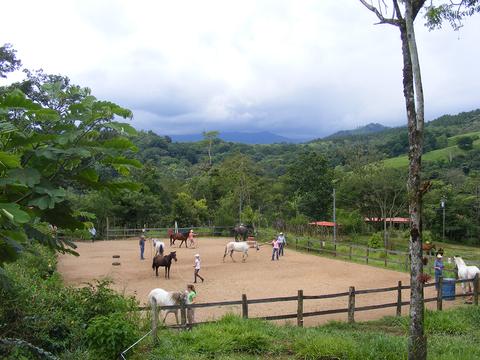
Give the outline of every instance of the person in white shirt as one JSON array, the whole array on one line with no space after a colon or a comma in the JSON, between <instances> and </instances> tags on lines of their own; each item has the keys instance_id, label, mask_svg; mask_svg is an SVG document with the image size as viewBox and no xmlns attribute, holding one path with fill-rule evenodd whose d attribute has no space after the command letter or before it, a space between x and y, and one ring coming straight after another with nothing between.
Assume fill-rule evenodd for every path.
<instances>
[{"instance_id":1,"label":"person in white shirt","mask_svg":"<svg viewBox=\"0 0 480 360\"><path fill-rule=\"evenodd\" d=\"M197 277L201 279L202 283L204 282L204 278L198 274L201 268L200 255L198 254L195 255L194 270L194 283L197 283Z\"/></svg>"},{"instance_id":2,"label":"person in white shirt","mask_svg":"<svg viewBox=\"0 0 480 360\"><path fill-rule=\"evenodd\" d=\"M284 248L286 245L286 239L283 233L284 232L280 232L277 238L278 244L279 242L279 247L278 254L281 256L285 255L284 254Z\"/></svg>"}]
</instances>

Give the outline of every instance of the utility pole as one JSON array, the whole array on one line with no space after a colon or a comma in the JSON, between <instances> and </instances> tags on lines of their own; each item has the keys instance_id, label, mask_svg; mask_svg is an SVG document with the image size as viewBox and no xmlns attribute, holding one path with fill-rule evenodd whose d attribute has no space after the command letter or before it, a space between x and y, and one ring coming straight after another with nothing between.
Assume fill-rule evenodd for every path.
<instances>
[{"instance_id":1,"label":"utility pole","mask_svg":"<svg viewBox=\"0 0 480 360\"><path fill-rule=\"evenodd\" d=\"M333 188L333 220L334 224L333 231L333 241L335 245L336 243L337 228L336 219L336 197L335 188Z\"/></svg>"},{"instance_id":2,"label":"utility pole","mask_svg":"<svg viewBox=\"0 0 480 360\"><path fill-rule=\"evenodd\" d=\"M442 197L441 202L442 213L443 219L442 236L442 241L445 242L445 207L446 201L445 197Z\"/></svg>"}]
</instances>

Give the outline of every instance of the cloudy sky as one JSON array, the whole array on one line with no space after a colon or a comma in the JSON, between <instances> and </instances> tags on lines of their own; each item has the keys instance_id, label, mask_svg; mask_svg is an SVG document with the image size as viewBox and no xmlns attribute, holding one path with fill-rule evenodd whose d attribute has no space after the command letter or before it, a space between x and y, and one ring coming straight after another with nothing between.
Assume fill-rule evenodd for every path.
<instances>
[{"instance_id":1,"label":"cloudy sky","mask_svg":"<svg viewBox=\"0 0 480 360\"><path fill-rule=\"evenodd\" d=\"M351 129L375 121L391 127L406 123L402 91L401 75L402 63L398 29L387 25L373 25L378 20L356 0L168 0L151 1L141 0L67 0L59 1L17 0L3 3L0 25L0 43L12 43L25 67L69 76L76 84L90 87L97 98L114 101L134 111L133 125L139 129L150 129L162 135L189 134L212 130L229 131L269 131L289 137L321 137L342 129ZM457 33L446 26L443 30L428 32L423 25L423 17L417 20L416 27L426 102L426 119L432 119L443 114L472 110L480 107L480 74L478 70L480 19L478 15L467 20L464 27Z\"/></svg>"}]
</instances>

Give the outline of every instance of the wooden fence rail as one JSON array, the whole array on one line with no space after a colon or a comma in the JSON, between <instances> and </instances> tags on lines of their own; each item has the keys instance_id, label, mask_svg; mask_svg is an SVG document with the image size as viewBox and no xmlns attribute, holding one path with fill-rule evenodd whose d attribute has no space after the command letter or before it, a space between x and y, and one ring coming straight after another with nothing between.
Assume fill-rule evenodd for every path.
<instances>
[{"instance_id":1,"label":"wooden fence rail","mask_svg":"<svg viewBox=\"0 0 480 360\"><path fill-rule=\"evenodd\" d=\"M343 313L347 313L347 321L351 323L355 322L355 312L383 309L386 308L396 308L396 316L401 316L401 310L402 306L410 305L410 301L402 301L402 290L407 290L412 287L403 284L400 280L396 286L371 289L356 290L352 285L348 291L332 294L310 295L304 295L303 290L298 290L297 296L288 296L272 298L248 299L246 294L242 294L241 300L224 301L207 303L201 303L186 305L163 306L162 310L181 310L181 325L169 325L168 328L185 328L210 322L199 322L187 325L186 308L204 308L237 305L241 305L242 318L251 318L249 315L249 305L267 303L297 301L297 313L254 317L258 319L273 320L296 319L299 327L303 326L304 317L320 316ZM336 298L338 297L347 297L346 307L342 308L304 312L304 301L311 300ZM397 301L388 303L362 306L356 306L356 296L370 294L388 292L397 291ZM437 286L437 293L435 297L425 298L423 303L437 302L437 310L441 311L443 307L445 281L441 276L438 282L423 285L425 288ZM478 305L480 286L480 279L478 275L472 280L454 280L455 285L474 281L473 292L468 292L464 294L453 294L457 297L466 297L473 296L473 305ZM156 342L157 326L157 319L158 310L155 305L152 308L152 335ZM138 310L147 310L151 307L139 307Z\"/></svg>"},{"instance_id":2,"label":"wooden fence rail","mask_svg":"<svg viewBox=\"0 0 480 360\"><path fill-rule=\"evenodd\" d=\"M310 252L315 252L319 254L329 254L335 257L342 257L347 258L350 260L361 260L368 264L371 262L382 263L386 267L390 264L394 264L402 266L407 271L408 271L410 263L409 253L405 251L372 248L361 245L348 243L334 243L330 241L320 240L307 240L305 245L299 243L298 238L295 238L295 249ZM428 266L425 267L433 272L433 265L435 257L425 254L424 256L428 258ZM478 260L472 260L464 258L468 265L473 265L478 266L480 263ZM353 250L365 252L365 255L354 254ZM384 257L374 257L375 253L381 253ZM340 251L338 247L348 248L348 250ZM444 270L447 272L454 272L450 270ZM318 247L314 246L318 243ZM327 248L327 245L332 248ZM395 255L395 258L390 257Z\"/></svg>"}]
</instances>

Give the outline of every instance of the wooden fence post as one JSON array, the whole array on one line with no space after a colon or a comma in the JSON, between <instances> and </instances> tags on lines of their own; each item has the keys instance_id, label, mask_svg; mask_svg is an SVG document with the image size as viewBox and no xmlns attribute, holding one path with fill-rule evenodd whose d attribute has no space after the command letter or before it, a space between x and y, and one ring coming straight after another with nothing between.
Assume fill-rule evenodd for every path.
<instances>
[{"instance_id":1,"label":"wooden fence post","mask_svg":"<svg viewBox=\"0 0 480 360\"><path fill-rule=\"evenodd\" d=\"M246 294L242 294L242 316L243 318L248 319L248 305L247 298Z\"/></svg>"},{"instance_id":2,"label":"wooden fence post","mask_svg":"<svg viewBox=\"0 0 480 360\"><path fill-rule=\"evenodd\" d=\"M366 264L368 264L369 260L369 249L367 246L366 251Z\"/></svg>"},{"instance_id":3,"label":"wooden fence post","mask_svg":"<svg viewBox=\"0 0 480 360\"><path fill-rule=\"evenodd\" d=\"M181 319L181 323L182 327L186 327L187 322L186 311L186 307L184 302L183 301L180 305Z\"/></svg>"},{"instance_id":4,"label":"wooden fence post","mask_svg":"<svg viewBox=\"0 0 480 360\"><path fill-rule=\"evenodd\" d=\"M298 246L298 238L295 238L295 250L297 250Z\"/></svg>"},{"instance_id":5,"label":"wooden fence post","mask_svg":"<svg viewBox=\"0 0 480 360\"><path fill-rule=\"evenodd\" d=\"M298 295L297 314L297 326L302 327L303 327L303 290L298 290Z\"/></svg>"},{"instance_id":6,"label":"wooden fence post","mask_svg":"<svg viewBox=\"0 0 480 360\"><path fill-rule=\"evenodd\" d=\"M338 244L334 243L334 257L338 256L337 255L337 245Z\"/></svg>"},{"instance_id":7,"label":"wooden fence post","mask_svg":"<svg viewBox=\"0 0 480 360\"><path fill-rule=\"evenodd\" d=\"M350 244L349 253L349 260L352 260L352 247Z\"/></svg>"},{"instance_id":8,"label":"wooden fence post","mask_svg":"<svg viewBox=\"0 0 480 360\"><path fill-rule=\"evenodd\" d=\"M473 301L474 305L478 306L479 291L480 283L479 284L480 279L478 274L476 274L474 280L473 284L474 292L474 297Z\"/></svg>"},{"instance_id":9,"label":"wooden fence post","mask_svg":"<svg viewBox=\"0 0 480 360\"><path fill-rule=\"evenodd\" d=\"M384 266L387 267L387 261L388 251L389 250L385 249L385 255L384 262Z\"/></svg>"},{"instance_id":10,"label":"wooden fence post","mask_svg":"<svg viewBox=\"0 0 480 360\"><path fill-rule=\"evenodd\" d=\"M151 307L152 313L152 339L154 346L157 342L157 328L158 314L157 305L155 297L152 297L152 309Z\"/></svg>"},{"instance_id":11,"label":"wooden fence post","mask_svg":"<svg viewBox=\"0 0 480 360\"><path fill-rule=\"evenodd\" d=\"M355 302L355 287L351 286L349 289L348 308L348 323L352 323L354 322Z\"/></svg>"},{"instance_id":12,"label":"wooden fence post","mask_svg":"<svg viewBox=\"0 0 480 360\"><path fill-rule=\"evenodd\" d=\"M398 280L397 300L397 305L396 312L396 316L400 317L401 315L402 297L402 282Z\"/></svg>"},{"instance_id":13,"label":"wooden fence post","mask_svg":"<svg viewBox=\"0 0 480 360\"><path fill-rule=\"evenodd\" d=\"M307 252L310 252L311 244L310 240L308 240L307 243Z\"/></svg>"},{"instance_id":14,"label":"wooden fence post","mask_svg":"<svg viewBox=\"0 0 480 360\"><path fill-rule=\"evenodd\" d=\"M438 280L437 289L437 309L438 311L442 311L443 307L443 276L440 276Z\"/></svg>"}]
</instances>

